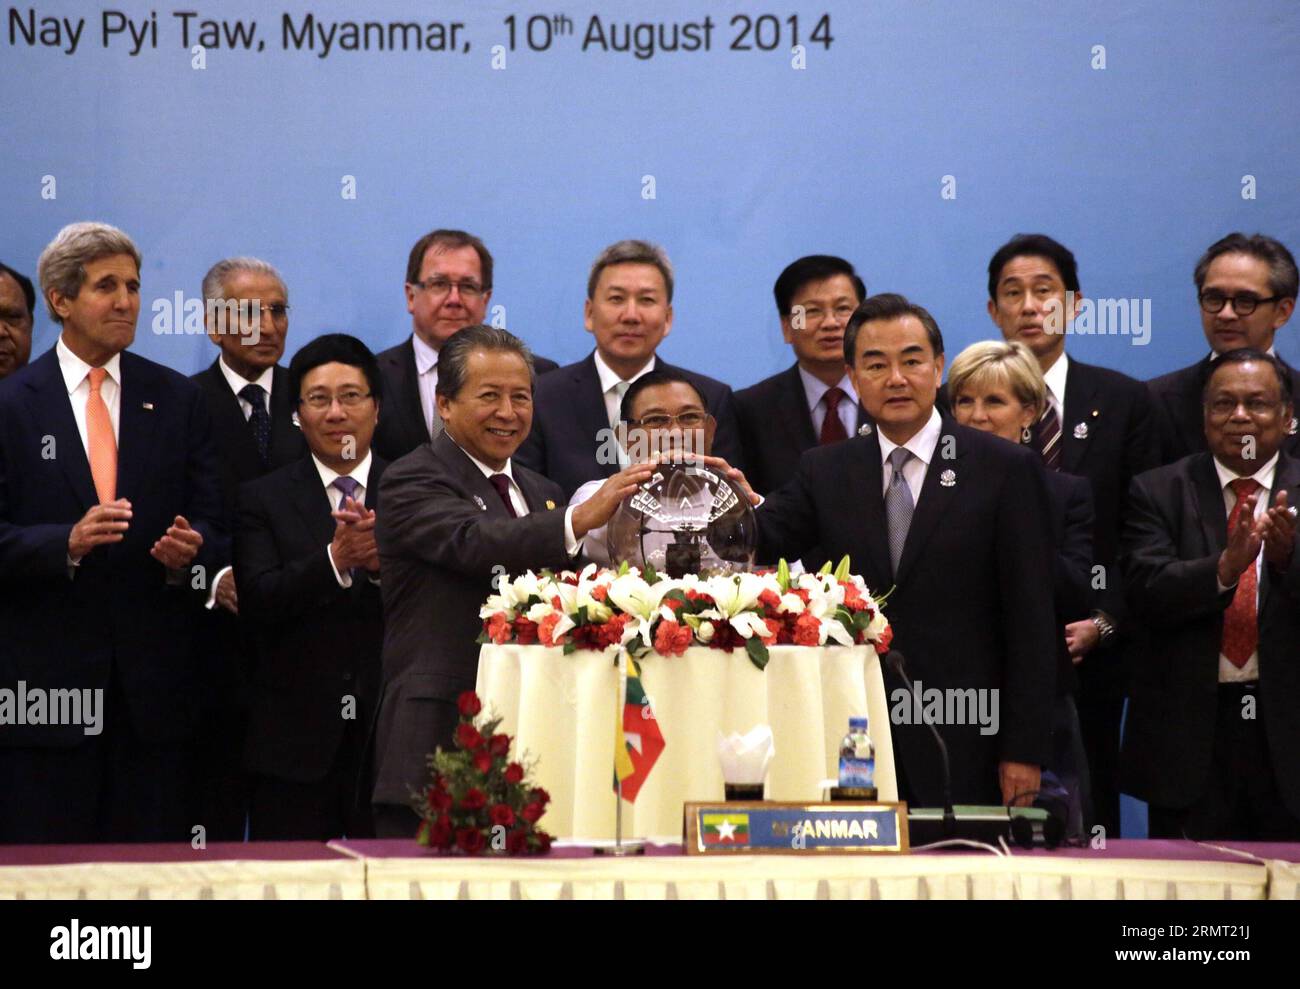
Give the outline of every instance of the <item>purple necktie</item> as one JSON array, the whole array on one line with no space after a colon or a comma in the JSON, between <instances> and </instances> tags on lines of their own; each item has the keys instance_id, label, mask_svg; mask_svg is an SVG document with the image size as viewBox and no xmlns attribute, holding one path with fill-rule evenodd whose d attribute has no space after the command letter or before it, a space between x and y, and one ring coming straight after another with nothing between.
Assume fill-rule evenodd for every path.
<instances>
[{"instance_id":1,"label":"purple necktie","mask_svg":"<svg viewBox=\"0 0 1300 989\"><path fill-rule=\"evenodd\" d=\"M350 497L355 498L356 492L361 486L357 480L350 476L343 475L338 477L332 482L332 486L342 492L343 498L340 502L340 510L343 509L346 499Z\"/></svg>"},{"instance_id":2,"label":"purple necktie","mask_svg":"<svg viewBox=\"0 0 1300 989\"><path fill-rule=\"evenodd\" d=\"M511 517L519 517L515 508L510 493L510 479L505 473L498 473L492 475L488 478L500 496L508 512Z\"/></svg>"}]
</instances>

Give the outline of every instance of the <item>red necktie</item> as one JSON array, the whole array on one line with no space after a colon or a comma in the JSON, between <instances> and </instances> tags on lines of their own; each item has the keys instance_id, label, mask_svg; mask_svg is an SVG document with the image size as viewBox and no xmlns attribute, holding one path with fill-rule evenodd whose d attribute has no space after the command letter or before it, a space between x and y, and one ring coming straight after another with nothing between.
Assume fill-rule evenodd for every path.
<instances>
[{"instance_id":1,"label":"red necktie","mask_svg":"<svg viewBox=\"0 0 1300 989\"><path fill-rule=\"evenodd\" d=\"M819 438L819 445L824 445L846 439L847 435L842 421L837 410L840 401L845 398L845 393L838 387L832 387L824 394L826 410Z\"/></svg>"},{"instance_id":2,"label":"red necktie","mask_svg":"<svg viewBox=\"0 0 1300 989\"><path fill-rule=\"evenodd\" d=\"M1223 633L1221 651L1237 668L1242 668L1258 647L1257 595L1257 563L1253 561L1240 576L1231 604L1224 614ZM1229 483L1236 495L1236 501L1228 519L1229 539L1238 524L1253 525L1254 518L1241 519L1243 505L1248 497L1261 486L1252 478L1239 478Z\"/></svg>"},{"instance_id":3,"label":"red necktie","mask_svg":"<svg viewBox=\"0 0 1300 989\"><path fill-rule=\"evenodd\" d=\"M508 512L511 517L518 517L510 492L510 479L504 472L490 475L489 480L500 496Z\"/></svg>"}]
</instances>

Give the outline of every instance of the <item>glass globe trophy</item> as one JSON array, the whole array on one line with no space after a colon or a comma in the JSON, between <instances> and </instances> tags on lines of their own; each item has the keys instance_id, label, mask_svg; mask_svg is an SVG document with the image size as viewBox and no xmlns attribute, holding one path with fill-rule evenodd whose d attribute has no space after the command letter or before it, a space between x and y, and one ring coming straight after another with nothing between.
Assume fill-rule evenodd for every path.
<instances>
[{"instance_id":1,"label":"glass globe trophy","mask_svg":"<svg viewBox=\"0 0 1300 989\"><path fill-rule=\"evenodd\" d=\"M688 463L662 463L648 481L622 503L607 526L607 548L614 567L623 561L644 571L648 568L675 578L691 573L706 576L752 570L758 533L755 514L747 498L735 484L705 465Z\"/></svg>"}]
</instances>

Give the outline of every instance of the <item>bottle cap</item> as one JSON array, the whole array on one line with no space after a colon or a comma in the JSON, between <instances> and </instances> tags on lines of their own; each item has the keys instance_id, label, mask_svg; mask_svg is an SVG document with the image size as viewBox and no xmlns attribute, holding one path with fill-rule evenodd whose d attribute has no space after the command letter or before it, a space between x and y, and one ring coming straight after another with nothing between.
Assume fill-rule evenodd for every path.
<instances>
[{"instance_id":1,"label":"bottle cap","mask_svg":"<svg viewBox=\"0 0 1300 989\"><path fill-rule=\"evenodd\" d=\"M850 729L860 728L863 729L868 729L868 718L865 716L857 716L849 718L849 723Z\"/></svg>"}]
</instances>

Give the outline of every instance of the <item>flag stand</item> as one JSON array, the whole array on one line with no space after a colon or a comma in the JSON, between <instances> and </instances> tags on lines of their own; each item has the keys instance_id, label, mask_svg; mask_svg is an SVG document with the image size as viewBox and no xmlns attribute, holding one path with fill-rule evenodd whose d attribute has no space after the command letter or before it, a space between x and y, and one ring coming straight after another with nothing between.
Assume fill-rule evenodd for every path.
<instances>
[{"instance_id":1,"label":"flag stand","mask_svg":"<svg viewBox=\"0 0 1300 989\"><path fill-rule=\"evenodd\" d=\"M615 768L616 829L614 845L596 847L593 854L622 857L645 854L645 842L638 840L623 841L623 810L622 781ZM626 702L627 678L627 652L625 648L620 648L618 666L616 705L616 723L621 723ZM615 739L621 739L622 733L617 731Z\"/></svg>"}]
</instances>

